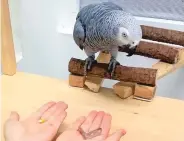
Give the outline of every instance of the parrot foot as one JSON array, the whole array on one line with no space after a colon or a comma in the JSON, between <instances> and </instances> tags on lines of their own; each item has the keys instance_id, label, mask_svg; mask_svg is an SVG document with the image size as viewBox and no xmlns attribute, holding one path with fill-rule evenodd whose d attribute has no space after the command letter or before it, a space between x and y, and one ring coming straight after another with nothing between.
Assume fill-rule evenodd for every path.
<instances>
[{"instance_id":1,"label":"parrot foot","mask_svg":"<svg viewBox=\"0 0 184 141\"><path fill-rule=\"evenodd\" d=\"M92 64L97 63L96 59L95 61L95 56L90 56L85 60L84 73L85 77L87 75L87 71L90 70L91 70Z\"/></svg>"},{"instance_id":2,"label":"parrot foot","mask_svg":"<svg viewBox=\"0 0 184 141\"><path fill-rule=\"evenodd\" d=\"M108 67L108 71L111 73L111 77L115 76L114 75L114 73L116 66L116 65L120 65L120 64L116 59L112 58L111 59Z\"/></svg>"}]
</instances>

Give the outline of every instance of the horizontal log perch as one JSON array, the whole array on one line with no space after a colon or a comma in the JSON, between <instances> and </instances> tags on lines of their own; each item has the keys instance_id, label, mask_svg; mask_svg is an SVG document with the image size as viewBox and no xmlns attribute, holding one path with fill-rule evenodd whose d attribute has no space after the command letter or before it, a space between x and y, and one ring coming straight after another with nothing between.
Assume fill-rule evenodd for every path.
<instances>
[{"instance_id":1,"label":"horizontal log perch","mask_svg":"<svg viewBox=\"0 0 184 141\"><path fill-rule=\"evenodd\" d=\"M151 86L155 86L156 81L157 69L146 68L130 67L120 65L116 66L115 73L114 71L114 75L112 78L110 77L110 73L106 70L108 70L108 64L104 63L95 63L97 64L93 64L92 68L88 73L87 75L90 76L95 76L108 79L111 79L128 82L132 82L145 85ZM68 69L70 73L77 75L84 75L84 70L85 60L75 59L77 58L71 58L71 61L70 59L69 64Z\"/></svg>"},{"instance_id":2,"label":"horizontal log perch","mask_svg":"<svg viewBox=\"0 0 184 141\"><path fill-rule=\"evenodd\" d=\"M151 42L141 41L136 50L135 54L144 56L152 58L159 59L164 62L168 63L173 64L177 63L179 59L179 56L180 52L179 54L180 49L179 48L175 48L168 45L161 44L153 42ZM119 51L122 52L127 52L128 54L128 48L119 48Z\"/></svg>"},{"instance_id":3,"label":"horizontal log perch","mask_svg":"<svg viewBox=\"0 0 184 141\"><path fill-rule=\"evenodd\" d=\"M168 43L175 44L179 45L184 46L184 32L180 31L173 30L160 28L154 27L149 26L141 25L143 33L143 38L146 39L162 42Z\"/></svg>"}]
</instances>

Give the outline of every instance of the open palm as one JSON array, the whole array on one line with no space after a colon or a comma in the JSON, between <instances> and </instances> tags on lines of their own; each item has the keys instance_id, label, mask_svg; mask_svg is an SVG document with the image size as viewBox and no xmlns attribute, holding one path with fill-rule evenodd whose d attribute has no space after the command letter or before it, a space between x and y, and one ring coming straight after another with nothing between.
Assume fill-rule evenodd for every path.
<instances>
[{"instance_id":1,"label":"open palm","mask_svg":"<svg viewBox=\"0 0 184 141\"><path fill-rule=\"evenodd\" d=\"M99 112L95 111L91 111L87 117L81 117L74 122L71 128L70 128L62 133L57 139L57 141L85 141L119 141L121 137L125 134L125 130L120 130L116 132L109 136L109 132L111 127L111 115L108 114L102 111ZM80 128L85 132L87 133L95 130L101 128L101 132L98 136L87 139L84 138L79 130Z\"/></svg>"},{"instance_id":2,"label":"open palm","mask_svg":"<svg viewBox=\"0 0 184 141\"><path fill-rule=\"evenodd\" d=\"M6 122L5 124L5 128L4 133L5 131L5 137L7 141L51 141L55 136L61 124L65 118L66 117L66 113L65 111L68 107L66 103L60 102L54 103L56 102L48 102L40 108L40 109L33 113L26 119L22 121L19 121L19 116L17 112L12 112L9 118ZM46 122L42 123L37 122L41 119L41 118L45 120L46 120Z\"/></svg>"}]
</instances>

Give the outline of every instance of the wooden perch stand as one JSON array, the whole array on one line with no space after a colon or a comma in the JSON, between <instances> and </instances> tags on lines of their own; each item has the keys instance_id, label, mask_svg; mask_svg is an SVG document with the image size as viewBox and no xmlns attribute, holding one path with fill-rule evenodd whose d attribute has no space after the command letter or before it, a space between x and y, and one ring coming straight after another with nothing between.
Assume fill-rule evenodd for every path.
<instances>
[{"instance_id":1,"label":"wooden perch stand","mask_svg":"<svg viewBox=\"0 0 184 141\"><path fill-rule=\"evenodd\" d=\"M178 48L177 45L184 46L184 32L158 28L146 26L142 26L143 32L143 38L137 48L135 54L151 58L159 59L160 61L152 66L152 68L129 67L127 66L117 65L113 77L110 77L110 73L108 71L108 64L110 60L110 56L109 52L104 51L100 53L97 59L97 63L92 65L92 69L88 71L86 78L84 75L84 70L85 60L81 60L76 58L71 58L69 62L68 69L70 73L69 81L69 85L75 87L85 88L86 87L90 90L97 93L99 92L102 85L104 79L110 79L119 81L112 87L113 93L122 99L127 99L132 97L135 99L145 101L152 101L155 95L157 87L156 84L156 80L160 79L173 71L179 68L184 66L184 48ZM128 53L129 49L125 47L119 47L119 51Z\"/></svg>"},{"instance_id":2,"label":"wooden perch stand","mask_svg":"<svg viewBox=\"0 0 184 141\"><path fill-rule=\"evenodd\" d=\"M168 45L165 45L157 43L151 42L141 41L136 50L135 54L144 56L152 58L159 59L164 62L174 64L178 62L179 58L179 51L181 51L177 48L172 47ZM128 52L128 48L119 48L119 51L122 52Z\"/></svg>"},{"instance_id":3,"label":"wooden perch stand","mask_svg":"<svg viewBox=\"0 0 184 141\"><path fill-rule=\"evenodd\" d=\"M92 68L88 73L87 75L92 76L97 76L102 78L111 79L128 82L134 82L140 84L152 86L155 86L156 80L157 69L143 68L129 67L120 65L116 66L115 72L113 78L110 77L110 73L106 70L108 70L108 64L104 63L96 63L98 64L93 64ZM78 59L74 58L71 58L70 62L69 60L69 72L76 75L80 75L83 76L84 74L84 69L85 61L83 60Z\"/></svg>"}]
</instances>

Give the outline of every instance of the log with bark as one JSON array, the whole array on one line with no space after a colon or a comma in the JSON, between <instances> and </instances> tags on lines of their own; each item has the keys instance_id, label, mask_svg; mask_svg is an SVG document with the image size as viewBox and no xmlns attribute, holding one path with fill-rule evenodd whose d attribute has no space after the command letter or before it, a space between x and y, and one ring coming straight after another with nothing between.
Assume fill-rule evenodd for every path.
<instances>
[{"instance_id":1,"label":"log with bark","mask_svg":"<svg viewBox=\"0 0 184 141\"><path fill-rule=\"evenodd\" d=\"M164 62L174 64L178 62L180 53L180 49L179 48L171 47L171 45L167 45L161 44L155 42L141 41L136 50L135 54L144 56L152 58L159 59ZM119 49L120 52L127 52L128 54L128 48L124 47L125 48L121 47Z\"/></svg>"},{"instance_id":2,"label":"log with bark","mask_svg":"<svg viewBox=\"0 0 184 141\"><path fill-rule=\"evenodd\" d=\"M184 32L180 31L173 30L160 28L154 27L149 26L141 25L143 33L143 38L146 39L162 42L168 43L175 44L179 45L184 46Z\"/></svg>"},{"instance_id":3,"label":"log with bark","mask_svg":"<svg viewBox=\"0 0 184 141\"><path fill-rule=\"evenodd\" d=\"M91 70L89 70L87 75L90 76L95 76L103 78L117 80L127 82L132 82L145 85L151 86L155 86L156 81L157 69L147 68L129 67L127 66L117 65L115 70L114 75L111 79L110 74L108 71L108 64L104 63L95 63L97 64L93 64ZM76 75L80 75L84 76L84 70L85 60L84 60L73 58L70 59L68 67L69 72Z\"/></svg>"}]
</instances>

